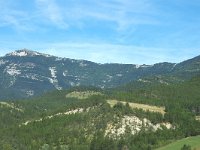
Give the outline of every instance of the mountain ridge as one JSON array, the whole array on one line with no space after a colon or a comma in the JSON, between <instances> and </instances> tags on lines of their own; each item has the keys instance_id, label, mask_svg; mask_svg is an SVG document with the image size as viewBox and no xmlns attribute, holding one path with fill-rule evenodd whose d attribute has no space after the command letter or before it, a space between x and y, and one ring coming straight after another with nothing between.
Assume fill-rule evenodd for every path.
<instances>
[{"instance_id":1,"label":"mountain ridge","mask_svg":"<svg viewBox=\"0 0 200 150\"><path fill-rule=\"evenodd\" d=\"M101 88L114 88L128 83L134 81L142 80L145 78L157 77L162 76L164 79L167 76L177 77L177 80L182 79L188 79L194 76L200 72L200 68L198 64L200 61L200 55L194 58L177 64L168 62L158 63L151 65L121 64L115 63L105 64L101 64L85 60L79 60L67 58L63 58L24 49L9 53L2 57L0 57L0 84L1 86L0 99L8 99L25 98L39 95L52 90L58 90L65 89L76 86L93 86Z\"/></svg>"}]
</instances>

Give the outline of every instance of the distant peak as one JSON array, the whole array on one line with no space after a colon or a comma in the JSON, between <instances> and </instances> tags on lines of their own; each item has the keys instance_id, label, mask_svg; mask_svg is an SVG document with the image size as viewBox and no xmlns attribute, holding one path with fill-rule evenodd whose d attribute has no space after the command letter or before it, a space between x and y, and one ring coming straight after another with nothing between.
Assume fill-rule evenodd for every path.
<instances>
[{"instance_id":1,"label":"distant peak","mask_svg":"<svg viewBox=\"0 0 200 150\"><path fill-rule=\"evenodd\" d=\"M50 57L50 55L46 54L44 54L34 51L26 49L20 49L22 50L17 50L13 52L7 54L6 56L17 56L21 57L30 56L41 56Z\"/></svg>"},{"instance_id":2,"label":"distant peak","mask_svg":"<svg viewBox=\"0 0 200 150\"><path fill-rule=\"evenodd\" d=\"M136 66L134 67L138 69L139 68L143 68L152 67L152 65L145 65L147 64L139 65L137 64L133 66Z\"/></svg>"}]
</instances>

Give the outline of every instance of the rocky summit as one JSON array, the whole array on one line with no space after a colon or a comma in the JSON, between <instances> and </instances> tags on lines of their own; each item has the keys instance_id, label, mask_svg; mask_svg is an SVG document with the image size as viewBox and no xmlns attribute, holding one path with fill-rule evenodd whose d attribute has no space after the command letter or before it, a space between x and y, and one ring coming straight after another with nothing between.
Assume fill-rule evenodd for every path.
<instances>
[{"instance_id":1,"label":"rocky summit","mask_svg":"<svg viewBox=\"0 0 200 150\"><path fill-rule=\"evenodd\" d=\"M154 77L158 77L167 78L167 75L174 76L174 80L181 81L190 78L195 75L199 74L200 70L200 58L199 56L192 59L177 64L164 62L152 65L120 64L101 64L92 62L85 60L77 60L66 58L62 58L25 49L12 52L0 58L0 99L8 99L25 98L39 95L52 90L60 90L65 89L76 86L93 86L101 88L112 88L123 85L132 81L144 82L148 78Z\"/></svg>"}]
</instances>

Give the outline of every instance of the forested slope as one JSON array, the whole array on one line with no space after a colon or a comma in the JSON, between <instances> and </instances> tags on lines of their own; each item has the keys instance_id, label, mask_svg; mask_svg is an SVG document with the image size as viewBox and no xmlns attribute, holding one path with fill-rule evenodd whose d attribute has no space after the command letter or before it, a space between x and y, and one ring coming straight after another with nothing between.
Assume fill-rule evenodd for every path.
<instances>
[{"instance_id":1,"label":"forested slope","mask_svg":"<svg viewBox=\"0 0 200 150\"><path fill-rule=\"evenodd\" d=\"M170 142L181 138L200 134L200 122L194 119L199 113L200 100L199 102L200 78L196 77L187 82L170 85L159 85L151 86L131 92L130 85L128 91L124 90L102 91L101 89L81 87L68 90L50 92L40 97L29 100L24 100L1 102L0 107L0 149L18 149L22 150L33 149L110 149L118 150L127 149L134 149L143 150L157 148ZM111 107L107 102L112 99L130 102L136 102L142 104L148 104L165 107L165 113L151 112L133 107L128 103L117 103Z\"/></svg>"}]
</instances>

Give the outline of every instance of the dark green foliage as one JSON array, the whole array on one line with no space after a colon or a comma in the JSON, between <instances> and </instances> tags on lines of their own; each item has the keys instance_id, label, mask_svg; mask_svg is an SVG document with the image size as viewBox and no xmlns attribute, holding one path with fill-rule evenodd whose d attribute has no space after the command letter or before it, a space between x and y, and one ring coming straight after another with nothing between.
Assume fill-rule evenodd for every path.
<instances>
[{"instance_id":1,"label":"dark green foliage","mask_svg":"<svg viewBox=\"0 0 200 150\"><path fill-rule=\"evenodd\" d=\"M181 149L182 150L191 150L191 146L189 145L185 145L185 143Z\"/></svg>"},{"instance_id":2,"label":"dark green foliage","mask_svg":"<svg viewBox=\"0 0 200 150\"><path fill-rule=\"evenodd\" d=\"M114 150L117 150L117 146L115 142L117 141L110 138L104 137L103 133L97 133L97 136L96 134L91 142L90 146L90 150L112 150L110 149Z\"/></svg>"},{"instance_id":3,"label":"dark green foliage","mask_svg":"<svg viewBox=\"0 0 200 150\"><path fill-rule=\"evenodd\" d=\"M18 108L22 108L25 112L21 112L8 107L0 107L0 149L16 149L20 150L39 149L58 149L87 150L103 150L107 149L120 150L150 150L166 144L171 141L190 136L199 135L200 133L200 122L195 120L195 115L199 115L199 104L200 78L196 77L189 81L182 83L170 85L157 85L133 92L116 90L106 95L91 96L90 98L81 100L74 98L66 98L66 94L73 91L72 90L56 91L47 93L43 96L30 100L22 100L11 102ZM173 129L166 129L154 131L142 129L138 134L133 135L127 131L121 138L117 139L110 138L104 135L107 124L111 122L116 122L125 115L132 116L136 116L140 118L147 118L154 124L162 122L169 122L176 127ZM128 103L125 105L118 103L112 108L106 103L106 99L111 99L114 98L130 101L165 106L166 112L164 116L161 114L135 109L131 109ZM68 115L62 115L54 117L50 119L45 118L46 116L64 112L78 108L84 108L84 112ZM18 126L28 120L35 120L43 117L43 121L30 123L26 126ZM78 91L91 90L96 88L91 88L82 87L72 89ZM93 108L89 111L86 111L88 107ZM116 92L116 96L112 94ZM100 91L98 88L96 91Z\"/></svg>"}]
</instances>

